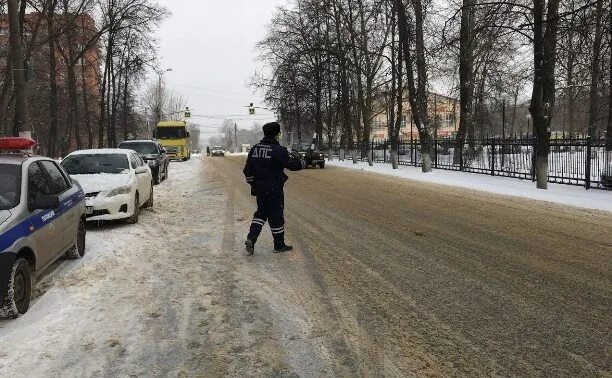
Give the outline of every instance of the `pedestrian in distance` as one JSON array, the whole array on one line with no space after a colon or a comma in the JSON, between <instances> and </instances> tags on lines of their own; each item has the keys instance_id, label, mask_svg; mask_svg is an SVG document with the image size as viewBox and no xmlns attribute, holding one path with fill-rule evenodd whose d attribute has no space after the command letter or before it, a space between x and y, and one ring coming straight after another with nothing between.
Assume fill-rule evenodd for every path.
<instances>
[{"instance_id":1,"label":"pedestrian in distance","mask_svg":"<svg viewBox=\"0 0 612 378\"><path fill-rule=\"evenodd\" d=\"M210 148L208 145L206 148L206 155L209 156L210 156Z\"/></svg>"},{"instance_id":2,"label":"pedestrian in distance","mask_svg":"<svg viewBox=\"0 0 612 378\"><path fill-rule=\"evenodd\" d=\"M293 250L292 246L285 244L284 211L284 196L283 187L288 178L283 169L298 171L304 169L306 164L299 156L290 154L286 148L280 145L279 140L281 133L280 126L276 121L263 125L264 138L249 151L247 161L243 172L251 188L251 194L256 197L257 205L257 210L254 215L245 244L248 255L253 255L255 245L264 225L268 220L274 241L274 252L279 253Z\"/></svg>"}]
</instances>

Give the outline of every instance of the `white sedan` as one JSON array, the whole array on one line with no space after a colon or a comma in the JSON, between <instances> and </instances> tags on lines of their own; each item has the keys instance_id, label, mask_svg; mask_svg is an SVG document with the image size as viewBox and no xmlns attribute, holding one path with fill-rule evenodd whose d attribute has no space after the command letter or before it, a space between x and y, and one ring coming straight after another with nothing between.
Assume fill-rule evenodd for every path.
<instances>
[{"instance_id":1,"label":"white sedan","mask_svg":"<svg viewBox=\"0 0 612 378\"><path fill-rule=\"evenodd\" d=\"M68 174L82 186L86 197L86 213L87 221L95 221L125 219L132 223L138 223L140 207L153 207L153 177L150 169L135 151L123 149L93 149L73 152L64 158L61 164Z\"/></svg>"}]
</instances>

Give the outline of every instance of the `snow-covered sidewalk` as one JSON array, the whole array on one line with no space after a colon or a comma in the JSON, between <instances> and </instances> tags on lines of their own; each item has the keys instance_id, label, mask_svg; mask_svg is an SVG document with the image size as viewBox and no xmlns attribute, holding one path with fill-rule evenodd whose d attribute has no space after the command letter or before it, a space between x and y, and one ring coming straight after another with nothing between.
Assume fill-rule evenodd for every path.
<instances>
[{"instance_id":1,"label":"snow-covered sidewalk","mask_svg":"<svg viewBox=\"0 0 612 378\"><path fill-rule=\"evenodd\" d=\"M345 161L328 161L327 165L359 170L393 176L411 180L465 188L497 194L513 196L590 209L602 210L612 212L612 192L594 189L587 190L583 187L549 183L549 190L539 190L532 181L498 176L491 176L462 172L442 170L436 170L426 174L422 173L420 167L402 166L397 170L393 170L390 164L375 163L372 168L365 162L360 162L356 164L349 160Z\"/></svg>"}]
</instances>

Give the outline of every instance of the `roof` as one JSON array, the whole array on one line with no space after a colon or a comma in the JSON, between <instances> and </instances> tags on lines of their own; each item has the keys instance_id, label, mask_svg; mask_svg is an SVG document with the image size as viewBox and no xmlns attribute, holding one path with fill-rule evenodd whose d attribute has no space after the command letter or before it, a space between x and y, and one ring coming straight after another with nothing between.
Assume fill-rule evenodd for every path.
<instances>
[{"instance_id":1,"label":"roof","mask_svg":"<svg viewBox=\"0 0 612 378\"><path fill-rule=\"evenodd\" d=\"M150 140L126 140L120 143L120 145L126 143L157 143L157 141L148 139Z\"/></svg>"},{"instance_id":2,"label":"roof","mask_svg":"<svg viewBox=\"0 0 612 378\"><path fill-rule=\"evenodd\" d=\"M23 154L13 153L0 153L0 164L21 164L28 159L29 159L29 156Z\"/></svg>"},{"instance_id":3,"label":"roof","mask_svg":"<svg viewBox=\"0 0 612 378\"><path fill-rule=\"evenodd\" d=\"M0 152L0 164L14 164L18 165L23 163L29 160L33 161L44 160L54 160L48 157L36 155L30 155L18 153L4 153Z\"/></svg>"},{"instance_id":4,"label":"roof","mask_svg":"<svg viewBox=\"0 0 612 378\"><path fill-rule=\"evenodd\" d=\"M107 148L105 149L93 149L81 150L70 153L68 156L81 155L85 155L106 154L125 154L133 152L133 151L129 149Z\"/></svg>"},{"instance_id":5,"label":"roof","mask_svg":"<svg viewBox=\"0 0 612 378\"><path fill-rule=\"evenodd\" d=\"M162 121L157 124L157 127L180 127L187 126L187 123L183 121Z\"/></svg>"}]
</instances>

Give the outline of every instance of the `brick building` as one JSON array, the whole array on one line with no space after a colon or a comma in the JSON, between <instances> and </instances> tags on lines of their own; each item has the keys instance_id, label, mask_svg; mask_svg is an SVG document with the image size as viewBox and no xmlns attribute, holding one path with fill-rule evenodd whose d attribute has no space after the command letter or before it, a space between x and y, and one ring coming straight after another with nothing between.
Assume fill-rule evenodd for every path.
<instances>
[{"instance_id":1,"label":"brick building","mask_svg":"<svg viewBox=\"0 0 612 378\"><path fill-rule=\"evenodd\" d=\"M100 76L100 53L97 43L89 43L98 33L95 21L90 15L67 16L59 14L54 18L55 28L65 31L58 38L58 47L55 54L56 60L56 82L58 87L59 123L57 142L64 150L71 150L75 148L74 130L66 130L66 122L68 103L68 83L66 58L70 47L76 56L86 49L74 67L79 105L79 114L78 131L81 139L86 142L91 138L97 144L96 122L99 116ZM49 85L49 66L48 23L43 14L35 12L26 14L24 28L24 43L25 51L32 50L27 62L29 79L27 85L29 104L29 122L44 154L49 137L48 128L48 108L50 92ZM0 65L6 66L9 36L7 15L1 15L0 21ZM65 32L71 27L71 32Z\"/></svg>"},{"instance_id":2,"label":"brick building","mask_svg":"<svg viewBox=\"0 0 612 378\"><path fill-rule=\"evenodd\" d=\"M459 115L460 113L459 100L436 93L428 92L428 120L432 131L432 135L436 135L440 138L445 137L453 137L457 132L459 125ZM406 93L403 105L403 125L400 131L400 138L405 139L419 139L418 129L412 123L412 117L410 105ZM371 136L372 140L383 140L388 139L388 111L383 111L374 118Z\"/></svg>"}]
</instances>

